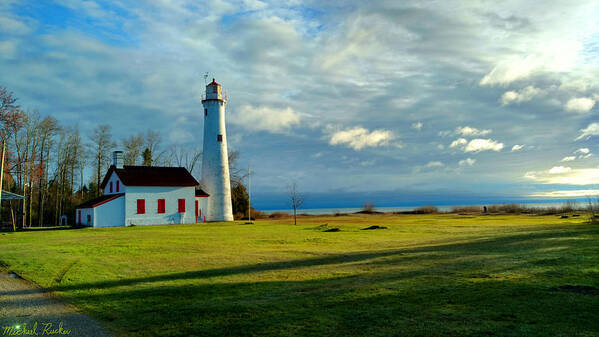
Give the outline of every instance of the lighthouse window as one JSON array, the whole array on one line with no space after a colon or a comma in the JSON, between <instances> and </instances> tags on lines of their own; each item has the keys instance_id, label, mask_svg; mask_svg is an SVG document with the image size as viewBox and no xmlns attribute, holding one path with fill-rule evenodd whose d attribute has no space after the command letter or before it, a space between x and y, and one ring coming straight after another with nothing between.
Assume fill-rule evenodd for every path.
<instances>
[{"instance_id":1,"label":"lighthouse window","mask_svg":"<svg viewBox=\"0 0 599 337\"><path fill-rule=\"evenodd\" d=\"M217 86L215 86L217 85L213 86L213 93L217 93Z\"/></svg>"},{"instance_id":2,"label":"lighthouse window","mask_svg":"<svg viewBox=\"0 0 599 337\"><path fill-rule=\"evenodd\" d=\"M207 116L208 112L207 108L206 110L205 108L205 116Z\"/></svg>"},{"instance_id":3,"label":"lighthouse window","mask_svg":"<svg viewBox=\"0 0 599 337\"><path fill-rule=\"evenodd\" d=\"M220 134L218 135L217 136L217 140L218 142L222 142L222 135Z\"/></svg>"}]
</instances>

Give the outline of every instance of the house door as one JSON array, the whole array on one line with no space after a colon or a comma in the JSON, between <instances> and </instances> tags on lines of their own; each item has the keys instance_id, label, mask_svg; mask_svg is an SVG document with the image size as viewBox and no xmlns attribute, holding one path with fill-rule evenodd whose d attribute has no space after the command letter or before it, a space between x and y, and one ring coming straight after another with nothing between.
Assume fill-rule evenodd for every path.
<instances>
[{"instance_id":1,"label":"house door","mask_svg":"<svg viewBox=\"0 0 599 337\"><path fill-rule=\"evenodd\" d=\"M81 224L81 210L78 210L78 219L77 223L80 224Z\"/></svg>"},{"instance_id":2,"label":"house door","mask_svg":"<svg viewBox=\"0 0 599 337\"><path fill-rule=\"evenodd\" d=\"M92 225L91 222L91 215L88 214L87 217L87 225Z\"/></svg>"}]
</instances>

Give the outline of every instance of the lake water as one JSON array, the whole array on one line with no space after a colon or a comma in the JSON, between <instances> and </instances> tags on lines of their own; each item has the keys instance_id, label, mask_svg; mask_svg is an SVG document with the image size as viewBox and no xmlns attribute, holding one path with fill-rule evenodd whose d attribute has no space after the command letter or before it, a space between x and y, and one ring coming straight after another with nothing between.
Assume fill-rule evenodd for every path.
<instances>
[{"instance_id":1,"label":"lake water","mask_svg":"<svg viewBox=\"0 0 599 337\"><path fill-rule=\"evenodd\" d=\"M350 213L361 211L364 208L358 207L360 208L319 208L305 209L301 208L297 210L298 214L308 214L312 215L319 214ZM397 206L395 207L375 207L375 211L384 212L394 212L411 211L421 206ZM515 203L530 208L534 207L539 208L560 207L564 206L564 202L555 202L551 203ZM478 206L483 207L483 205L445 205L443 206L435 206L442 212L451 211L452 207L457 206ZM292 214L294 212L290 209L276 209L272 210L260 210L263 212L270 214L277 212ZM586 208L586 203L582 202L576 202L575 207Z\"/></svg>"}]
</instances>

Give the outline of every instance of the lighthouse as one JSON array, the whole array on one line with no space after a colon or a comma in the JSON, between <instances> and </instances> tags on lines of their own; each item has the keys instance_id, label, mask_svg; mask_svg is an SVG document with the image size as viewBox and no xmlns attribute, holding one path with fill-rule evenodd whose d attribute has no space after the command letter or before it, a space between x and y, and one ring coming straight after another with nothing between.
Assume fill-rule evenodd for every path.
<instances>
[{"instance_id":1,"label":"lighthouse","mask_svg":"<svg viewBox=\"0 0 599 337\"><path fill-rule=\"evenodd\" d=\"M203 155L201 177L201 185L210 196L207 200L206 211L205 210L206 221L233 221L229 167L226 130L225 115L225 110L227 102L226 97L223 97L221 85L214 80L206 86L205 98L202 101L204 112L204 126Z\"/></svg>"}]
</instances>

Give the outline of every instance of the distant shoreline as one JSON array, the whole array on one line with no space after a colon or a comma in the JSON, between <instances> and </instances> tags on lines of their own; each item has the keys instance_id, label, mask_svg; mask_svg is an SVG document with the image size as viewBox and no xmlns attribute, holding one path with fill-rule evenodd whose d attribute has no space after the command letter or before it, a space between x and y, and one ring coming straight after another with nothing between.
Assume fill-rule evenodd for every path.
<instances>
[{"instance_id":1,"label":"distant shoreline","mask_svg":"<svg viewBox=\"0 0 599 337\"><path fill-rule=\"evenodd\" d=\"M481 207L493 205L506 205L513 204L520 205L527 208L549 208L554 207L558 208L564 206L565 203L570 202L575 203L579 208L587 208L587 202L580 200L564 200L566 201L552 202L515 202L493 203L478 204L456 205L435 205L440 212L450 212L455 207ZM330 208L302 208L298 209L298 214L307 214L311 215L324 214L347 213L355 213L363 210L363 207L332 207ZM424 205L416 205L414 206L401 206L375 207L374 211L386 213L395 212L410 212ZM290 209L260 209L260 211L267 214L280 213L286 213L290 214L294 211Z\"/></svg>"}]
</instances>

